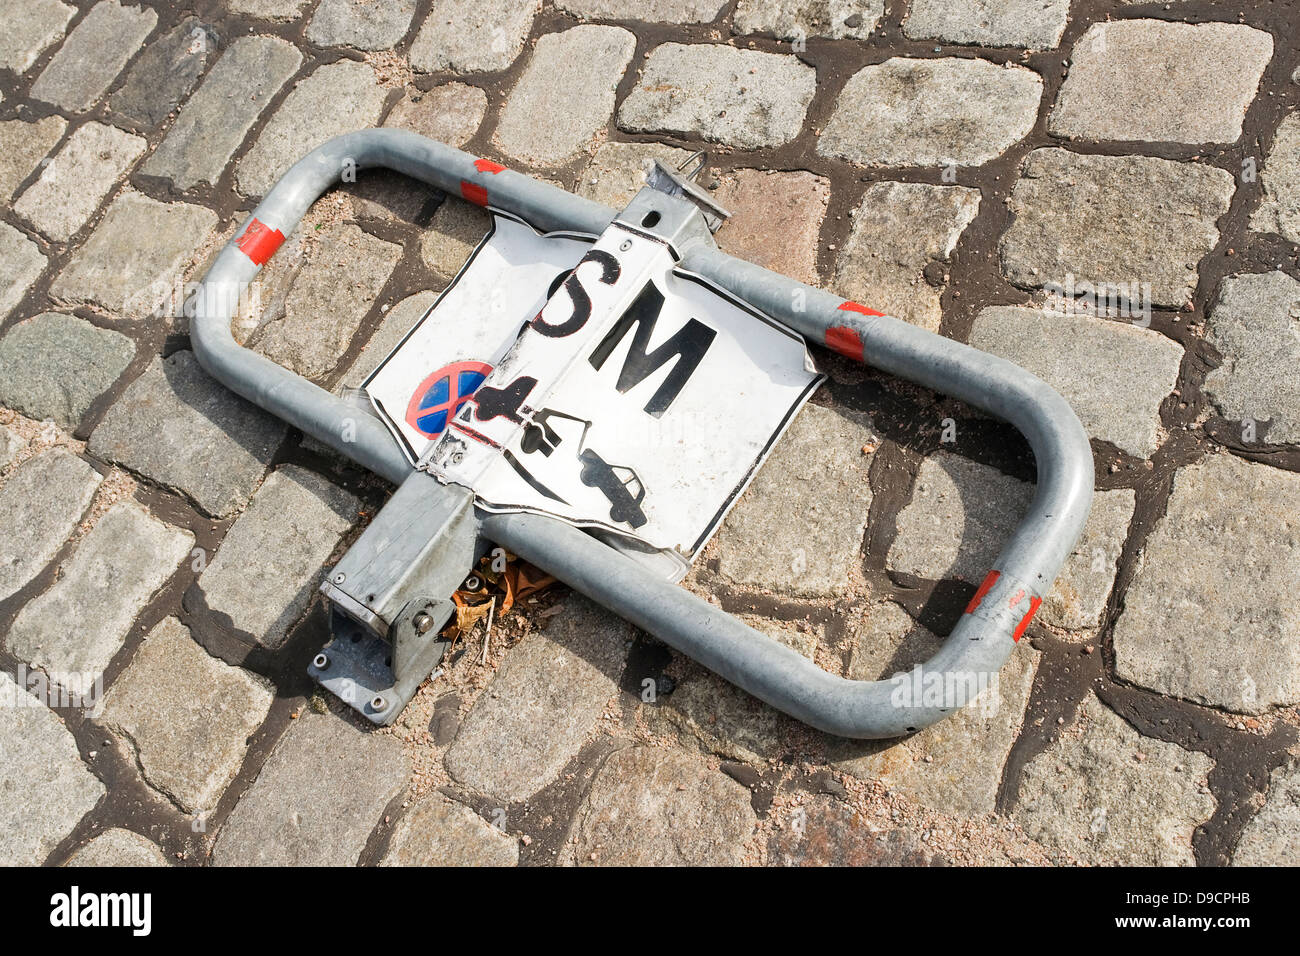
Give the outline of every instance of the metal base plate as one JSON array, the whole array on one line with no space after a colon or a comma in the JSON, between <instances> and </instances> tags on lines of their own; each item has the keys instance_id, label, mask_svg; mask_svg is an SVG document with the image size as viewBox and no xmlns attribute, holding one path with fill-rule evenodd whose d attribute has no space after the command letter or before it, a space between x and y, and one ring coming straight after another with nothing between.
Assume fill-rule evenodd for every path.
<instances>
[{"instance_id":1,"label":"metal base plate","mask_svg":"<svg viewBox=\"0 0 1300 956\"><path fill-rule=\"evenodd\" d=\"M428 675L442 659L449 645L447 641L433 641L428 668L418 676L397 682L392 667L393 647L388 641L377 637L344 615L335 611L331 620L332 638L308 666L309 676L376 725L385 726L395 721Z\"/></svg>"}]
</instances>

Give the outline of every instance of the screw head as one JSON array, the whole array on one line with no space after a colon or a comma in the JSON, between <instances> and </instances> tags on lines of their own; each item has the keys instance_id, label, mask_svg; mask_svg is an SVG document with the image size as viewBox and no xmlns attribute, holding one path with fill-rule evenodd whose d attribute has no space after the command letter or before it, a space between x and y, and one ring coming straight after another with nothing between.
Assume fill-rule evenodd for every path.
<instances>
[{"instance_id":1,"label":"screw head","mask_svg":"<svg viewBox=\"0 0 1300 956\"><path fill-rule=\"evenodd\" d=\"M420 611L413 617L413 625L417 633L422 634L427 633L433 624L433 619L426 611Z\"/></svg>"},{"instance_id":2,"label":"screw head","mask_svg":"<svg viewBox=\"0 0 1300 956\"><path fill-rule=\"evenodd\" d=\"M338 584L343 584L346 579L346 575L341 572L337 573L333 576L333 583Z\"/></svg>"}]
</instances>

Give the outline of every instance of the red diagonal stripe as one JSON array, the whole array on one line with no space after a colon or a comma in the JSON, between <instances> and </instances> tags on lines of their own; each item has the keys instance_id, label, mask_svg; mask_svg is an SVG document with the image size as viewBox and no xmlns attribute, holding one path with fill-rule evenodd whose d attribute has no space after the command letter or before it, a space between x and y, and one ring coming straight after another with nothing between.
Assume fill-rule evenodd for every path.
<instances>
[{"instance_id":1,"label":"red diagonal stripe","mask_svg":"<svg viewBox=\"0 0 1300 956\"><path fill-rule=\"evenodd\" d=\"M884 316L885 313L872 309L850 300L846 300L837 308L840 310L849 311L871 316Z\"/></svg>"},{"instance_id":2,"label":"red diagonal stripe","mask_svg":"<svg viewBox=\"0 0 1300 956\"><path fill-rule=\"evenodd\" d=\"M1030 601L1030 606L1028 611L1021 620L1013 633L1013 641L1017 642L1020 640L1042 602L1042 598L1038 597L1033 597Z\"/></svg>"},{"instance_id":3,"label":"red diagonal stripe","mask_svg":"<svg viewBox=\"0 0 1300 956\"><path fill-rule=\"evenodd\" d=\"M1000 572L996 570L991 570L986 576L973 597L967 606L964 613L969 614L973 613L979 606L985 597L1000 577Z\"/></svg>"}]
</instances>

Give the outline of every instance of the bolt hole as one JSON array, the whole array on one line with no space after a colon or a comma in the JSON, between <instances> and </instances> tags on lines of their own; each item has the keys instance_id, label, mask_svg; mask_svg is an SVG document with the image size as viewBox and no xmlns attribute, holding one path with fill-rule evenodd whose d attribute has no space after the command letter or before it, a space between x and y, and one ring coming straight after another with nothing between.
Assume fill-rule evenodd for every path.
<instances>
[{"instance_id":1,"label":"bolt hole","mask_svg":"<svg viewBox=\"0 0 1300 956\"><path fill-rule=\"evenodd\" d=\"M360 642L361 638L360 633L353 632L350 636L351 643L355 644Z\"/></svg>"},{"instance_id":2,"label":"bolt hole","mask_svg":"<svg viewBox=\"0 0 1300 956\"><path fill-rule=\"evenodd\" d=\"M392 664L392 660L391 656L385 658L385 665L391 668Z\"/></svg>"},{"instance_id":3,"label":"bolt hole","mask_svg":"<svg viewBox=\"0 0 1300 956\"><path fill-rule=\"evenodd\" d=\"M661 218L660 213L657 211L652 210L644 216L641 223L643 226L648 228L653 227L658 224Z\"/></svg>"}]
</instances>

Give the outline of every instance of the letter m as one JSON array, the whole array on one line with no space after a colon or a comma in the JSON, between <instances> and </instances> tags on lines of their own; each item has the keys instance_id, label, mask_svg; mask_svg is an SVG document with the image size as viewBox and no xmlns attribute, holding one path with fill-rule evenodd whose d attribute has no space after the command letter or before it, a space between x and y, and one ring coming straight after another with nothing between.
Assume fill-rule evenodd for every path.
<instances>
[{"instance_id":1,"label":"letter m","mask_svg":"<svg viewBox=\"0 0 1300 956\"><path fill-rule=\"evenodd\" d=\"M656 418L661 417L684 387L702 360L716 335L715 331L693 318L670 338L650 352L648 347L665 301L664 297L652 282L647 284L632 305L591 353L589 360L593 368L600 370L618 345L635 325L635 332L616 385L617 392L624 393L636 386L660 368L675 359L673 367L644 407L644 411Z\"/></svg>"},{"instance_id":2,"label":"letter m","mask_svg":"<svg viewBox=\"0 0 1300 956\"><path fill-rule=\"evenodd\" d=\"M130 922L131 898L127 893L103 893L101 897L101 925L115 927L127 926Z\"/></svg>"}]
</instances>

